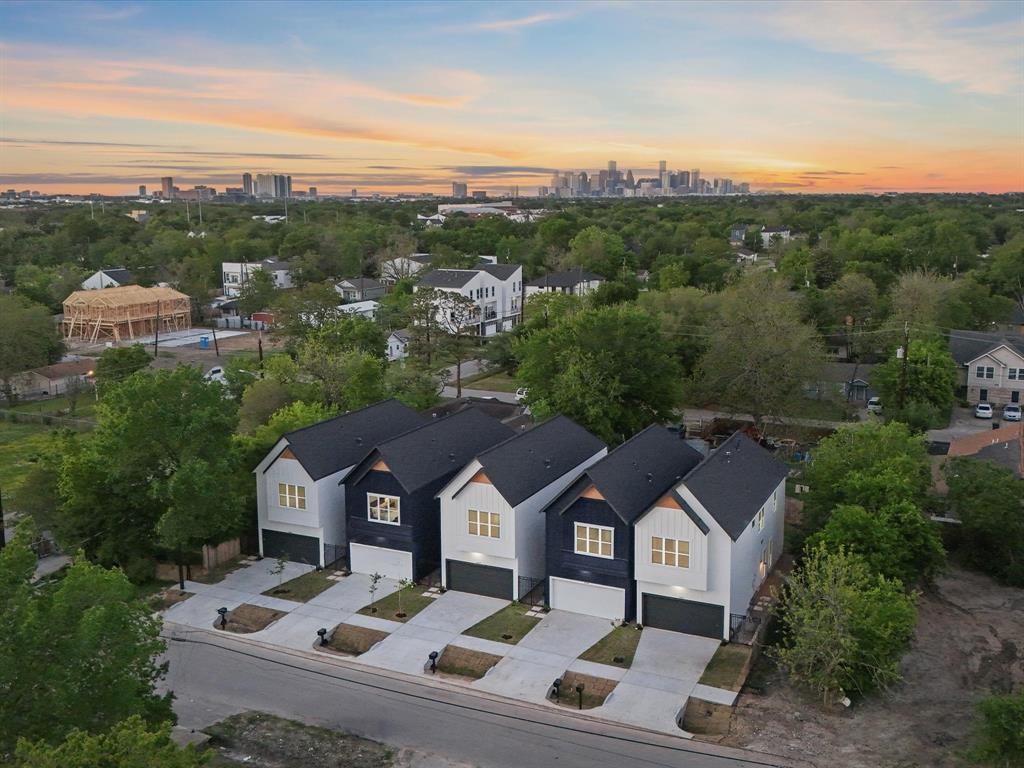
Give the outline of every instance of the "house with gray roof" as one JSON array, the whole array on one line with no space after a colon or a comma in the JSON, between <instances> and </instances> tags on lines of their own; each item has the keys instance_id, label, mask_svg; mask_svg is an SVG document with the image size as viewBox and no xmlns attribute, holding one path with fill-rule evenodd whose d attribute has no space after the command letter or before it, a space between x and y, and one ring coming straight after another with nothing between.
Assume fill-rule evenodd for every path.
<instances>
[{"instance_id":1,"label":"house with gray roof","mask_svg":"<svg viewBox=\"0 0 1024 768\"><path fill-rule=\"evenodd\" d=\"M558 416L477 454L439 493L441 516L441 580L445 588L510 600L522 598L545 579L545 507L585 470L607 454L607 448L601 440L564 416Z\"/></svg>"},{"instance_id":2,"label":"house with gray roof","mask_svg":"<svg viewBox=\"0 0 1024 768\"><path fill-rule=\"evenodd\" d=\"M989 402L995 406L1022 402L1022 391L1024 387L1024 336L1012 333L989 333L952 329L949 333L949 345L950 351L959 369L959 384L965 388L968 401L972 403Z\"/></svg>"},{"instance_id":3,"label":"house with gray roof","mask_svg":"<svg viewBox=\"0 0 1024 768\"><path fill-rule=\"evenodd\" d=\"M345 487L339 484L373 446L427 422L426 418L394 399L380 402L286 434L275 445L254 470L257 486L257 506L260 553L265 557L283 557L293 561L325 566L344 555L347 536L345 525Z\"/></svg>"},{"instance_id":4,"label":"house with gray roof","mask_svg":"<svg viewBox=\"0 0 1024 768\"><path fill-rule=\"evenodd\" d=\"M126 286L136 284L136 279L132 272L127 269L123 268L110 268L98 270L81 283L82 290L96 290L105 288Z\"/></svg>"},{"instance_id":5,"label":"house with gray roof","mask_svg":"<svg viewBox=\"0 0 1024 768\"><path fill-rule=\"evenodd\" d=\"M522 265L483 263L472 269L435 269L423 274L415 288L417 292L427 288L444 293L460 294L472 300L476 305L476 314L466 328L467 332L482 336L489 336L509 330L517 324L521 315L522 283ZM446 319L438 302L438 321L444 324Z\"/></svg>"},{"instance_id":6,"label":"house with gray roof","mask_svg":"<svg viewBox=\"0 0 1024 768\"><path fill-rule=\"evenodd\" d=\"M335 289L345 302L358 302L380 298L386 291L384 285L372 278L364 277L343 278L335 284Z\"/></svg>"},{"instance_id":7,"label":"house with gray roof","mask_svg":"<svg viewBox=\"0 0 1024 768\"><path fill-rule=\"evenodd\" d=\"M583 296L596 290L606 280L601 276L595 273L577 269L549 273L528 282L526 286L527 298L538 293L562 293L579 296Z\"/></svg>"},{"instance_id":8,"label":"house with gray roof","mask_svg":"<svg viewBox=\"0 0 1024 768\"><path fill-rule=\"evenodd\" d=\"M647 626L726 640L748 612L756 591L775 565L782 549L786 466L745 435L737 432L706 458L665 427L655 426L643 431L588 469L547 507L547 557L549 601L552 608L641 623Z\"/></svg>"}]
</instances>

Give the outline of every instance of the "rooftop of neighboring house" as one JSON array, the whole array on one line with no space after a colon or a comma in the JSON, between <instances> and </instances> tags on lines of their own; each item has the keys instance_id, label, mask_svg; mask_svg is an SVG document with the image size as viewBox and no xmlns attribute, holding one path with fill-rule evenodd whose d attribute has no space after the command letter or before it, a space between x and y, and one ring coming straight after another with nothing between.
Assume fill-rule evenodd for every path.
<instances>
[{"instance_id":1,"label":"rooftop of neighboring house","mask_svg":"<svg viewBox=\"0 0 1024 768\"><path fill-rule=\"evenodd\" d=\"M549 273L528 282L526 285L536 287L553 287L557 288L566 287L573 287L583 282L596 281L604 281L603 277L592 272L580 270L566 270L562 271Z\"/></svg>"},{"instance_id":2,"label":"rooftop of neighboring house","mask_svg":"<svg viewBox=\"0 0 1024 768\"><path fill-rule=\"evenodd\" d=\"M838 383L848 383L860 380L866 382L870 381L870 376L875 366L874 364L862 363L827 362L821 366L821 380L827 382Z\"/></svg>"},{"instance_id":3,"label":"rooftop of neighboring house","mask_svg":"<svg viewBox=\"0 0 1024 768\"><path fill-rule=\"evenodd\" d=\"M119 268L112 268L100 270L105 276L121 285L127 285L135 282L135 278L132 272L124 267Z\"/></svg>"},{"instance_id":4,"label":"rooftop of neighboring house","mask_svg":"<svg viewBox=\"0 0 1024 768\"><path fill-rule=\"evenodd\" d=\"M350 278L344 278L338 281L337 285L341 286L350 287L362 291L373 289L378 289L384 287L377 280L367 277L354 277Z\"/></svg>"},{"instance_id":5,"label":"rooftop of neighboring house","mask_svg":"<svg viewBox=\"0 0 1024 768\"><path fill-rule=\"evenodd\" d=\"M987 430L956 438L950 441L947 457L964 456L989 460L1012 470L1020 477L1024 477L1022 442L1022 422L1017 422L994 429Z\"/></svg>"},{"instance_id":6,"label":"rooftop of neighboring house","mask_svg":"<svg viewBox=\"0 0 1024 768\"><path fill-rule=\"evenodd\" d=\"M601 440L565 416L559 415L525 432L520 433L476 456L487 477L510 506L517 506L606 447Z\"/></svg>"},{"instance_id":7,"label":"rooftop of neighboring house","mask_svg":"<svg viewBox=\"0 0 1024 768\"><path fill-rule=\"evenodd\" d=\"M260 262L263 268L273 271L285 271L290 270L290 263L273 259L267 259Z\"/></svg>"},{"instance_id":8,"label":"rooftop of neighboring house","mask_svg":"<svg viewBox=\"0 0 1024 768\"><path fill-rule=\"evenodd\" d=\"M364 467L372 456L377 456L407 492L411 493L444 479L465 466L474 456L514 435L515 431L477 409L468 409L416 427L398 436L378 443L373 451L363 461Z\"/></svg>"},{"instance_id":9,"label":"rooftop of neighboring house","mask_svg":"<svg viewBox=\"0 0 1024 768\"><path fill-rule=\"evenodd\" d=\"M574 503L582 492L592 484L625 524L632 524L641 516L661 497L672 490L677 483L703 459L702 454L682 440L677 432L672 432L660 425L653 425L634 436L585 471L575 483L553 502L551 508L561 513Z\"/></svg>"},{"instance_id":10,"label":"rooftop of neighboring house","mask_svg":"<svg viewBox=\"0 0 1024 768\"><path fill-rule=\"evenodd\" d=\"M358 463L374 445L426 423L426 418L398 401L389 399L286 434L284 437L296 458L313 480L317 480Z\"/></svg>"},{"instance_id":11,"label":"rooftop of neighboring house","mask_svg":"<svg viewBox=\"0 0 1024 768\"><path fill-rule=\"evenodd\" d=\"M33 369L29 372L50 380L57 380L77 376L82 376L91 374L95 368L96 360L91 358L83 358L79 360L62 362Z\"/></svg>"},{"instance_id":12,"label":"rooftop of neighboring house","mask_svg":"<svg viewBox=\"0 0 1024 768\"><path fill-rule=\"evenodd\" d=\"M439 418L470 409L476 409L498 420L505 421L519 416L524 411L523 407L515 403L505 402L492 397L465 396L464 398L447 401L428 409L424 413L431 418Z\"/></svg>"},{"instance_id":13,"label":"rooftop of neighboring house","mask_svg":"<svg viewBox=\"0 0 1024 768\"><path fill-rule=\"evenodd\" d=\"M410 339L410 333L409 329L405 328L406 329L398 329L391 331L390 335L395 337L401 341L406 342Z\"/></svg>"},{"instance_id":14,"label":"rooftop of neighboring house","mask_svg":"<svg viewBox=\"0 0 1024 768\"><path fill-rule=\"evenodd\" d=\"M786 226L763 226L761 230L764 233L781 233L790 231L790 227Z\"/></svg>"},{"instance_id":15,"label":"rooftop of neighboring house","mask_svg":"<svg viewBox=\"0 0 1024 768\"><path fill-rule=\"evenodd\" d=\"M992 350L1004 345L1024 356L1024 336L1011 333L991 333L963 330L950 330L949 335L949 346L951 354L958 365L965 365Z\"/></svg>"},{"instance_id":16,"label":"rooftop of neighboring house","mask_svg":"<svg viewBox=\"0 0 1024 768\"><path fill-rule=\"evenodd\" d=\"M476 275L476 270L460 269L445 269L435 269L429 272L420 279L420 284L426 286L437 288L462 288L472 280Z\"/></svg>"},{"instance_id":17,"label":"rooftop of neighboring house","mask_svg":"<svg viewBox=\"0 0 1024 768\"><path fill-rule=\"evenodd\" d=\"M760 507L788 474L788 467L742 432L736 432L690 472L685 479L685 484L729 536L735 541Z\"/></svg>"}]
</instances>

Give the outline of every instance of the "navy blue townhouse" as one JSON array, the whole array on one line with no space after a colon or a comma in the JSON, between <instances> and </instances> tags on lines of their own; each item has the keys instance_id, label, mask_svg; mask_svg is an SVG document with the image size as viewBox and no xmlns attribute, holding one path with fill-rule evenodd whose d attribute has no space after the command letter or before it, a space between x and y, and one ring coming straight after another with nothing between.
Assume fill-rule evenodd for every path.
<instances>
[{"instance_id":1,"label":"navy blue townhouse","mask_svg":"<svg viewBox=\"0 0 1024 768\"><path fill-rule=\"evenodd\" d=\"M413 429L375 446L344 479L350 568L354 573L378 573L389 578L421 580L439 567L441 556L440 529L440 502L436 495L474 456L514 435L514 430L475 408L471 408Z\"/></svg>"},{"instance_id":2,"label":"navy blue townhouse","mask_svg":"<svg viewBox=\"0 0 1024 768\"><path fill-rule=\"evenodd\" d=\"M680 482L685 475L703 460L702 454L664 426L651 426L634 436L587 469L546 508L546 557L548 576L548 602L552 608L616 619L632 620L636 614L636 591L634 587L634 522Z\"/></svg>"}]
</instances>

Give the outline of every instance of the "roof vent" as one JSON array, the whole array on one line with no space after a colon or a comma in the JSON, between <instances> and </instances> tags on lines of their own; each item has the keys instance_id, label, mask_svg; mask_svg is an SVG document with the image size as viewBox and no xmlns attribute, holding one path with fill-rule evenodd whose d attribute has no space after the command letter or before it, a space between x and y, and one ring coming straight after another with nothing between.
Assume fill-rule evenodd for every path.
<instances>
[{"instance_id":1,"label":"roof vent","mask_svg":"<svg viewBox=\"0 0 1024 768\"><path fill-rule=\"evenodd\" d=\"M651 483L653 479L653 474L649 472L647 473L646 474L646 478L649 483Z\"/></svg>"},{"instance_id":2,"label":"roof vent","mask_svg":"<svg viewBox=\"0 0 1024 768\"><path fill-rule=\"evenodd\" d=\"M552 460L550 458L546 458L545 460L544 458L544 465L546 468L550 468L552 464Z\"/></svg>"},{"instance_id":3,"label":"roof vent","mask_svg":"<svg viewBox=\"0 0 1024 768\"><path fill-rule=\"evenodd\" d=\"M357 445L361 445L363 441L361 436L357 436L355 440Z\"/></svg>"},{"instance_id":4,"label":"roof vent","mask_svg":"<svg viewBox=\"0 0 1024 768\"><path fill-rule=\"evenodd\" d=\"M448 455L450 460L454 461L455 457L455 453L450 451Z\"/></svg>"}]
</instances>

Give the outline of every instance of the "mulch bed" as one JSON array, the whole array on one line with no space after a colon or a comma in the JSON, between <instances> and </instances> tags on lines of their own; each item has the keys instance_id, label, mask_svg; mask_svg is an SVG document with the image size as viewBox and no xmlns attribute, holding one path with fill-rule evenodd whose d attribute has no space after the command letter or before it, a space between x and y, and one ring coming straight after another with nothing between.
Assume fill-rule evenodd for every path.
<instances>
[{"instance_id":1,"label":"mulch bed","mask_svg":"<svg viewBox=\"0 0 1024 768\"><path fill-rule=\"evenodd\" d=\"M258 632L266 628L279 619L287 613L259 606L244 604L227 613L227 623L225 627L221 627L221 622L219 617L215 620L214 625L216 629L243 634Z\"/></svg>"},{"instance_id":2,"label":"mulch bed","mask_svg":"<svg viewBox=\"0 0 1024 768\"><path fill-rule=\"evenodd\" d=\"M367 651L382 640L388 637L388 633L378 630L344 623L336 626L328 635L328 642L327 646L321 646L318 639L315 643L314 648L321 651L349 656L357 656Z\"/></svg>"},{"instance_id":3,"label":"mulch bed","mask_svg":"<svg viewBox=\"0 0 1024 768\"><path fill-rule=\"evenodd\" d=\"M607 697L617 685L617 681L578 673L567 670L562 676L561 696L558 700L552 699L554 703L571 708L579 708L579 695L574 688L581 682L584 686L582 709L592 709L602 705Z\"/></svg>"},{"instance_id":4,"label":"mulch bed","mask_svg":"<svg viewBox=\"0 0 1024 768\"><path fill-rule=\"evenodd\" d=\"M444 649L437 664L437 669L439 673L471 679L480 679L494 666L501 660L501 656L475 651L452 645L447 645Z\"/></svg>"}]
</instances>

